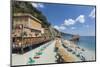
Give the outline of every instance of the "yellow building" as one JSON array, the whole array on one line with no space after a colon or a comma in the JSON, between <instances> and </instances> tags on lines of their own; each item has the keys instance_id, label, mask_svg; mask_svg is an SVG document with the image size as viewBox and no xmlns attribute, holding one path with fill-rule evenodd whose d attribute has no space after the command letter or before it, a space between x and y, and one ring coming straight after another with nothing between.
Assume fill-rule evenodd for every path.
<instances>
[{"instance_id":1,"label":"yellow building","mask_svg":"<svg viewBox=\"0 0 100 67\"><path fill-rule=\"evenodd\" d=\"M41 21L36 18L30 14L26 13L15 13L13 17L13 20L12 25L13 23L12 36L15 37L22 37L20 36L27 37L40 37L42 36L40 35L44 33L44 29L42 27Z\"/></svg>"}]
</instances>

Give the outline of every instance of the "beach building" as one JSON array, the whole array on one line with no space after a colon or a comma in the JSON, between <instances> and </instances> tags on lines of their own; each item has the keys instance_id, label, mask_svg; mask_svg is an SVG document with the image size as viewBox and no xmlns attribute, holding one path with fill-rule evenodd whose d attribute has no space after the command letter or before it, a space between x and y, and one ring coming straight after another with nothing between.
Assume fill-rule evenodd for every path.
<instances>
[{"instance_id":1,"label":"beach building","mask_svg":"<svg viewBox=\"0 0 100 67\"><path fill-rule=\"evenodd\" d=\"M13 29L12 36L15 37L22 37L20 36L27 37L40 37L42 33L43 34L44 33L44 29L42 27L41 21L36 18L30 14L26 13L15 13L13 17Z\"/></svg>"},{"instance_id":2,"label":"beach building","mask_svg":"<svg viewBox=\"0 0 100 67\"><path fill-rule=\"evenodd\" d=\"M30 50L31 47L31 49L39 45L42 45L39 43L43 43L49 41L50 40L49 36L50 38L50 34L48 30L50 29L46 28L43 28L42 25L43 25L42 22L30 14L26 13L16 13L13 15L12 28L12 33L13 47L13 51L16 52L16 51L19 52L19 50L22 54L24 50L25 51ZM45 36L46 37L43 36L44 34Z\"/></svg>"}]
</instances>

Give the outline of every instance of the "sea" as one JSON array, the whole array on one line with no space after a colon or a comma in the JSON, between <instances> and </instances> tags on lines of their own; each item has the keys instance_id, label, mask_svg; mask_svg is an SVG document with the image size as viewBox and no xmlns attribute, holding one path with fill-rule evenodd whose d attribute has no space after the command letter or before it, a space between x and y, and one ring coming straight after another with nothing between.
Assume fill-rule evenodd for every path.
<instances>
[{"instance_id":1,"label":"sea","mask_svg":"<svg viewBox=\"0 0 100 67\"><path fill-rule=\"evenodd\" d=\"M89 50L94 51L95 51L96 47L96 37L94 36L80 36L79 42L77 44L78 46L83 47ZM72 36L70 35L66 35L62 36L64 38L62 39L70 40Z\"/></svg>"},{"instance_id":2,"label":"sea","mask_svg":"<svg viewBox=\"0 0 100 67\"><path fill-rule=\"evenodd\" d=\"M96 36L80 36L79 42L77 42L77 44L81 49L82 47L85 51L83 53L86 60L87 61L92 61L96 60ZM70 40L72 37L72 35L62 35L62 38L65 40Z\"/></svg>"}]
</instances>

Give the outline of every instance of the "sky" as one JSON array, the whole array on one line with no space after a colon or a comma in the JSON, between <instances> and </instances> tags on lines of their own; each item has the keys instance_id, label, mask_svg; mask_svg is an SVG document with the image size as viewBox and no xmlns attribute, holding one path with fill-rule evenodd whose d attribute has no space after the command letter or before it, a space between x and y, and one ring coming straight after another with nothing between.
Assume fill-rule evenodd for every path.
<instances>
[{"instance_id":1,"label":"sky","mask_svg":"<svg viewBox=\"0 0 100 67\"><path fill-rule=\"evenodd\" d=\"M87 6L77 5L65 4L67 5L63 4L56 4L40 3L32 3L32 5L42 12L47 18L47 20L51 23L52 27L53 27L60 31L71 34L79 34L81 36L95 36L95 23L96 25L95 18L95 7L93 6Z\"/></svg>"}]
</instances>

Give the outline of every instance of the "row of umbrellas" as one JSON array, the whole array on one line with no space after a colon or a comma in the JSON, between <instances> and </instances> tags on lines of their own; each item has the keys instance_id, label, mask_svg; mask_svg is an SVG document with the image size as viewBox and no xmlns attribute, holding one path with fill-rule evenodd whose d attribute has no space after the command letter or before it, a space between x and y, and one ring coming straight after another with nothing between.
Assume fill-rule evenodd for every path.
<instances>
[{"instance_id":1,"label":"row of umbrellas","mask_svg":"<svg viewBox=\"0 0 100 67\"><path fill-rule=\"evenodd\" d=\"M29 60L27 64L31 64L35 63L36 59L39 59L41 57L39 56L43 54L43 50L44 50L51 44L49 43L39 49L38 52L37 51L33 57L29 57L28 60Z\"/></svg>"},{"instance_id":2,"label":"row of umbrellas","mask_svg":"<svg viewBox=\"0 0 100 67\"><path fill-rule=\"evenodd\" d=\"M80 58L83 62L84 61L86 60L84 54L85 54L83 50L76 50L76 49L71 47L70 45L62 44L67 50L68 51ZM81 49L81 48L80 47L80 49Z\"/></svg>"}]
</instances>

